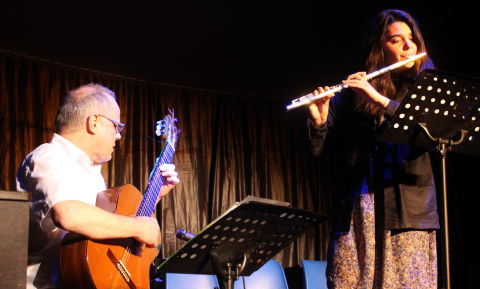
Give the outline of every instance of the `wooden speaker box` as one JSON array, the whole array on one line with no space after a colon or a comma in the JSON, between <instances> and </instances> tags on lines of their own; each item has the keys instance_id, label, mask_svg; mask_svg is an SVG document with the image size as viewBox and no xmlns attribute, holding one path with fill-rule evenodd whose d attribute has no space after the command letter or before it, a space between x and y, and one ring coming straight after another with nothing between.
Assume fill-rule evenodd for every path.
<instances>
[{"instance_id":1,"label":"wooden speaker box","mask_svg":"<svg viewBox=\"0 0 480 289\"><path fill-rule=\"evenodd\" d=\"M0 191L0 283L0 288L22 288L26 288L26 273L28 254L29 206L31 197L30 193L7 191Z\"/></svg>"}]
</instances>

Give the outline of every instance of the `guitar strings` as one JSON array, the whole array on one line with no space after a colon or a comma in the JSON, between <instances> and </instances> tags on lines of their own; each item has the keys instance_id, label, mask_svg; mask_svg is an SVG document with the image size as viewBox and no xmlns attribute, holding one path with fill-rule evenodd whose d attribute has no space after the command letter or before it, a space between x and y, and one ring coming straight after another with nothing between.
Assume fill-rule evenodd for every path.
<instances>
[{"instance_id":1,"label":"guitar strings","mask_svg":"<svg viewBox=\"0 0 480 289\"><path fill-rule=\"evenodd\" d=\"M163 183L163 178L159 169L156 169L147 189L146 197L143 200L137 213L137 216L152 216L160 190ZM171 163L173 156L174 150L168 150L173 147L167 142L164 153L161 154L158 166L167 163ZM141 245L138 241L132 238L130 241L128 246L123 258L125 263L128 263L131 254L133 250Z\"/></svg>"},{"instance_id":2,"label":"guitar strings","mask_svg":"<svg viewBox=\"0 0 480 289\"><path fill-rule=\"evenodd\" d=\"M146 196L143 200L137 213L137 216L151 216L155 207L156 203L161 187L163 184L163 178L159 169L156 169L147 189ZM133 250L137 249L141 245L135 238L131 238L123 257L122 256L122 260L124 264L128 264L131 255ZM161 154L158 166L167 163L171 163L173 156L174 151L169 150L172 146L167 142L164 153Z\"/></svg>"},{"instance_id":3,"label":"guitar strings","mask_svg":"<svg viewBox=\"0 0 480 289\"><path fill-rule=\"evenodd\" d=\"M146 197L143 198L136 216L152 216L160 190L163 184L163 177L160 170L157 168L164 164L171 163L175 149L167 139L167 141L164 150L160 155L160 159L151 180L148 185L146 193ZM129 262L133 251L141 246L140 242L133 238L131 238L122 257L122 262L126 267Z\"/></svg>"}]
</instances>

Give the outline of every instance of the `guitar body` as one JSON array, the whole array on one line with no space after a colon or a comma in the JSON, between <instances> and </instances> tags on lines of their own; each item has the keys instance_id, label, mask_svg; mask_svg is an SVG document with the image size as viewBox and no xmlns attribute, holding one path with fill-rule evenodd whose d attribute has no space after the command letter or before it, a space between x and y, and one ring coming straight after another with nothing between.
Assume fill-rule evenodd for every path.
<instances>
[{"instance_id":1,"label":"guitar body","mask_svg":"<svg viewBox=\"0 0 480 289\"><path fill-rule=\"evenodd\" d=\"M150 288L149 271L152 262L159 252L157 248L147 248L143 246L138 246L138 242L133 238L102 240L90 240L78 234L68 233L63 240L60 255L60 260L62 275L67 288L85 288L106 289L114 288L119 289ZM97 206L116 214L135 217L143 196L133 185L126 185L113 188L99 194L97 198ZM129 250L133 247L133 251Z\"/></svg>"}]
</instances>

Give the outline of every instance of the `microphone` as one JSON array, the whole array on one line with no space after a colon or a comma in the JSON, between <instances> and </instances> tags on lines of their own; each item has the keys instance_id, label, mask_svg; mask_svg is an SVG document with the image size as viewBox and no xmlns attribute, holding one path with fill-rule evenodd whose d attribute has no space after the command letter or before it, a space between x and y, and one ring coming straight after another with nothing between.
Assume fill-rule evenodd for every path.
<instances>
[{"instance_id":1,"label":"microphone","mask_svg":"<svg viewBox=\"0 0 480 289\"><path fill-rule=\"evenodd\" d=\"M194 236L195 238L195 234L193 234L181 229L178 229L176 235L177 238L182 240L187 241L191 240Z\"/></svg>"}]
</instances>

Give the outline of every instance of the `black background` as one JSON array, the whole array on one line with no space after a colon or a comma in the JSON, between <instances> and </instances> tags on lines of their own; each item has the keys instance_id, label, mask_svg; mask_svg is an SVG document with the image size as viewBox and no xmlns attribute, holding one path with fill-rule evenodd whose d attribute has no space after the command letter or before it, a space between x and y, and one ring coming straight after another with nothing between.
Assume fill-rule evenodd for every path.
<instances>
[{"instance_id":1,"label":"black background","mask_svg":"<svg viewBox=\"0 0 480 289\"><path fill-rule=\"evenodd\" d=\"M6 50L80 67L151 81L214 90L295 98L319 86L338 84L346 75L354 72L360 41L369 22L375 14L387 7L407 10L419 21L429 54L439 69L471 76L480 76L477 41L479 24L477 19L478 10L466 1L406 1L401 2L383 1L148 1L44 1L0 0L0 48Z\"/></svg>"}]
</instances>

